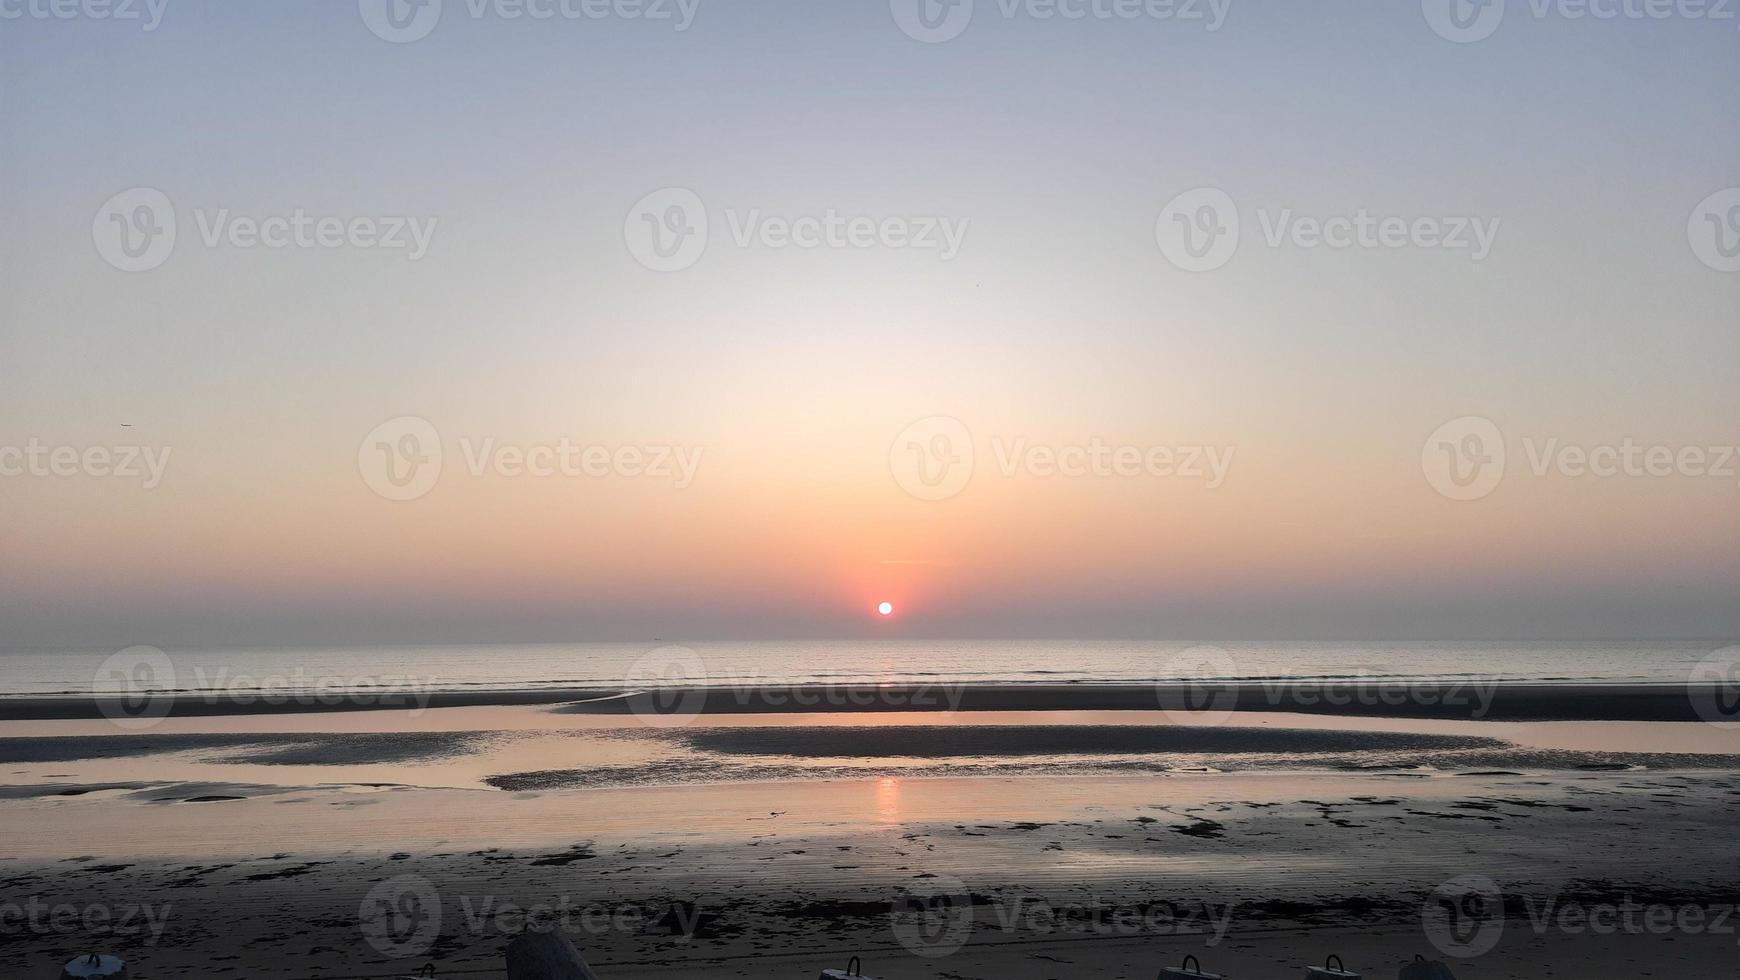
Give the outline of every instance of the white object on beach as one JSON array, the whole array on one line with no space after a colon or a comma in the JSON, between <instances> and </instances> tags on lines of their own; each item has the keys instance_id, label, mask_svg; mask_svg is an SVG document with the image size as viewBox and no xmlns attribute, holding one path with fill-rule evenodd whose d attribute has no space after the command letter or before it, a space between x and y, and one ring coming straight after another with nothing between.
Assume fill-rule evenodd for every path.
<instances>
[{"instance_id":1,"label":"white object on beach","mask_svg":"<svg viewBox=\"0 0 1740 980\"><path fill-rule=\"evenodd\" d=\"M861 974L861 966L859 957L853 955L844 971L827 969L821 971L819 980L874 980Z\"/></svg>"},{"instance_id":2,"label":"white object on beach","mask_svg":"<svg viewBox=\"0 0 1740 980\"><path fill-rule=\"evenodd\" d=\"M1416 954L1415 960L1402 966L1398 974L1398 980L1456 980L1454 973L1441 962L1428 960Z\"/></svg>"},{"instance_id":3,"label":"white object on beach","mask_svg":"<svg viewBox=\"0 0 1740 980\"><path fill-rule=\"evenodd\" d=\"M1354 972L1346 971L1340 957L1332 954L1326 960L1322 967L1307 967L1306 980L1361 980L1361 975Z\"/></svg>"},{"instance_id":4,"label":"white object on beach","mask_svg":"<svg viewBox=\"0 0 1740 980\"><path fill-rule=\"evenodd\" d=\"M1187 955L1179 967L1161 969L1158 980L1223 980L1222 975L1201 972L1200 963L1194 955Z\"/></svg>"},{"instance_id":5,"label":"white object on beach","mask_svg":"<svg viewBox=\"0 0 1740 980\"><path fill-rule=\"evenodd\" d=\"M127 974L124 962L118 957L93 953L70 961L63 969L61 980L126 980Z\"/></svg>"}]
</instances>

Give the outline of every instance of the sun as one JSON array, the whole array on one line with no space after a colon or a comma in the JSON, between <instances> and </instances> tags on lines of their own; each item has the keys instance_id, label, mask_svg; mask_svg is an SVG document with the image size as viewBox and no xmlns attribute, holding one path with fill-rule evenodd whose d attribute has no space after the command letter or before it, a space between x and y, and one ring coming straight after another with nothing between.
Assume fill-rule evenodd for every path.
<instances>
[{"instance_id":1,"label":"sun","mask_svg":"<svg viewBox=\"0 0 1740 980\"><path fill-rule=\"evenodd\" d=\"M877 607L877 612L884 617L891 615L893 611L893 605L887 601L882 601Z\"/></svg>"}]
</instances>

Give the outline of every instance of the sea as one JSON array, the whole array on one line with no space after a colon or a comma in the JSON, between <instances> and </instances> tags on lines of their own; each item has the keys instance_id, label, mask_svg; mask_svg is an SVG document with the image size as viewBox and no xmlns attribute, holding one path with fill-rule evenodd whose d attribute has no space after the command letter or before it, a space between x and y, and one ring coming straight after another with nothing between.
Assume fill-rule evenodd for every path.
<instances>
[{"instance_id":1,"label":"sea","mask_svg":"<svg viewBox=\"0 0 1740 980\"><path fill-rule=\"evenodd\" d=\"M1506 681L1685 683L1708 657L1733 655L1735 649L1719 642L1253 642L1198 644L1153 641L945 640L878 640L591 643L223 648L211 649L43 650L0 652L0 697L70 696L109 691L224 692L469 691L644 687L651 682L722 685L749 682L833 684L885 683L1012 684L1118 683L1216 679L1474 679Z\"/></svg>"}]
</instances>

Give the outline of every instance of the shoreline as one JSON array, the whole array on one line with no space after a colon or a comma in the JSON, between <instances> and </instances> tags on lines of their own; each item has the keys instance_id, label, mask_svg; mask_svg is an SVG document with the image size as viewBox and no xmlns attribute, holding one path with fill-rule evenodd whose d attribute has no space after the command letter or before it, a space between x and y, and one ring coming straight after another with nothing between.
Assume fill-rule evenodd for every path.
<instances>
[{"instance_id":1,"label":"shoreline","mask_svg":"<svg viewBox=\"0 0 1740 980\"><path fill-rule=\"evenodd\" d=\"M119 720L135 724L142 719L241 716L369 711L418 711L453 707L543 706L564 714L635 715L677 723L698 716L802 713L1004 711L1156 711L1217 713L1269 712L1387 718L1508 721L1740 721L1740 714L1711 716L1720 703L1721 686L1639 682L1552 682L1481 680L1413 680L1398 678L1357 680L1281 679L1260 682L1013 684L958 683L727 685L634 691L596 688L472 691L419 691L334 693L186 692L148 697L144 710L120 696L0 696L0 721Z\"/></svg>"}]
</instances>

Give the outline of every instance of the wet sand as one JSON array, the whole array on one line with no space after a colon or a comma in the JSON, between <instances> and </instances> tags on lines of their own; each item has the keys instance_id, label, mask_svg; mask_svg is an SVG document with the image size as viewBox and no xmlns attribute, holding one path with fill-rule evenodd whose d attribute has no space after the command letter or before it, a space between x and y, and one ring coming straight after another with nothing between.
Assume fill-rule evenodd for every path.
<instances>
[{"instance_id":1,"label":"wet sand","mask_svg":"<svg viewBox=\"0 0 1740 980\"><path fill-rule=\"evenodd\" d=\"M533 794L381 787L274 789L196 785L6 803L21 848L0 865L4 893L48 906L137 908L132 923L162 922L159 934L102 937L137 962L141 978L202 974L271 977L386 975L436 961L441 974L497 971L502 948L527 922L566 928L602 968L688 965L690 976L770 976L769 954L811 970L857 951L895 976L985 976L988 963L1011 962L1020 976L1072 973L1039 953L1146 975L1162 954L1190 948L1212 963L1304 962L1336 949L1353 962L1381 962L1410 950L1436 954L1425 920L1443 883L1468 873L1488 877L1499 887L1493 918L1514 942L1478 957L1476 977L1501 976L1505 956L1540 963L1532 914L1627 902L1716 909L1732 902L1740 852L1729 831L1740 776L1724 773L1530 774L1518 776L1215 774L1057 779L926 779L666 787ZM27 977L93 941L82 930L11 936L0 948L0 969ZM1630 935L1624 954L1698 976L1705 936ZM382 917L408 907L416 913L400 929ZM1393 934L1376 948L1363 937L1376 928ZM1545 941L1572 939L1549 924Z\"/></svg>"},{"instance_id":2,"label":"wet sand","mask_svg":"<svg viewBox=\"0 0 1740 980\"><path fill-rule=\"evenodd\" d=\"M1416 773L1740 769L1740 733L1705 725L1593 722L1509 723L1356 719L1281 714L1209 716L1158 712L1068 712L705 716L678 728L656 725L634 716L572 716L532 707L437 710L412 718L382 713L254 717L252 721L286 730L235 732L227 719L170 719L159 732L119 734L102 722L0 723L0 761L9 798L77 793L152 777L157 783L228 783L279 788L341 784L536 791L636 786L890 778L1091 776L1201 772L1291 771Z\"/></svg>"},{"instance_id":3,"label":"wet sand","mask_svg":"<svg viewBox=\"0 0 1740 980\"><path fill-rule=\"evenodd\" d=\"M435 963L440 975L501 976L501 949L528 923L567 930L607 976L809 976L858 952L873 975L895 978L1146 976L1188 951L1233 976L1291 976L1333 951L1376 978L1470 930L1445 927L1446 891L1472 875L1493 884L1473 933L1494 941L1456 969L1467 977L1601 976L1627 962L1655 975L1721 976L1735 947L1732 882L1740 872L1732 814L1740 789L1740 732L1715 726L1627 722L1477 722L1285 714L1092 711L704 715L672 728L636 715L575 714L522 705L424 711L168 718L151 731L119 733L107 721L0 722L0 912L0 975L39 976L92 944L126 953L138 980L196 975L259 978L389 976ZM1576 932L1580 914L1632 905L1724 917L1725 928Z\"/></svg>"}]
</instances>

